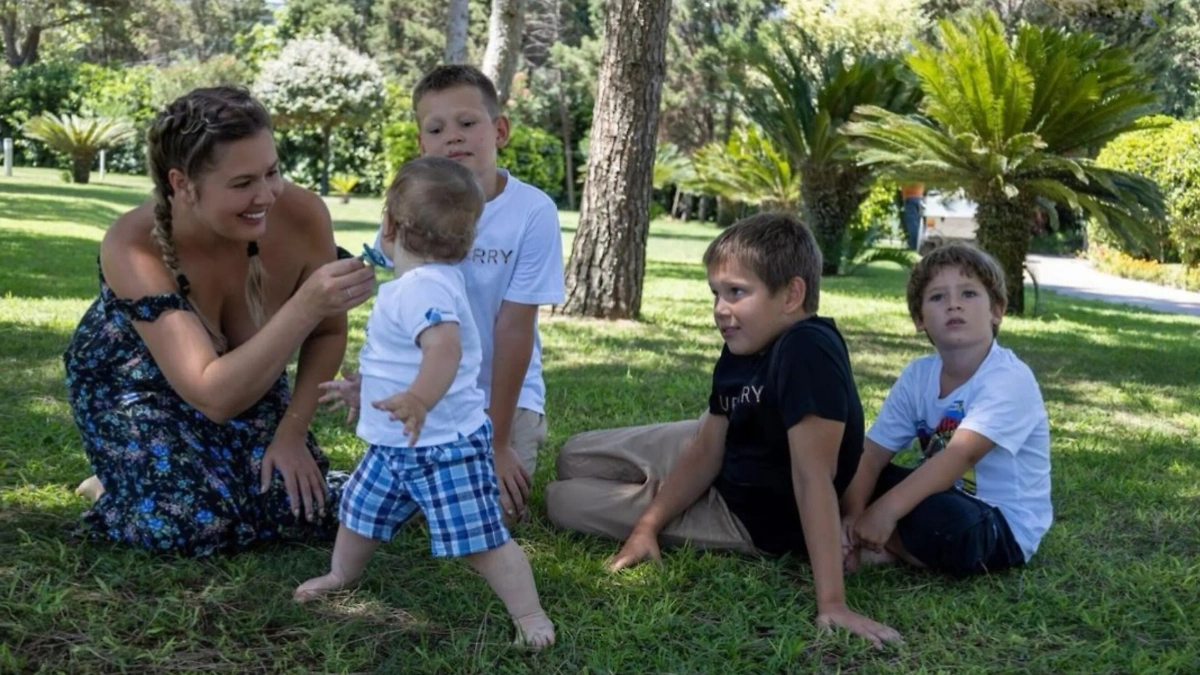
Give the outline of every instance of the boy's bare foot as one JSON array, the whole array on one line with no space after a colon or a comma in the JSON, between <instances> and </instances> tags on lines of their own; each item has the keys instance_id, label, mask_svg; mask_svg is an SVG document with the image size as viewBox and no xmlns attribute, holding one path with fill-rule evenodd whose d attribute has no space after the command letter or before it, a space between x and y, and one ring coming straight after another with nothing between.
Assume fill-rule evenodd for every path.
<instances>
[{"instance_id":1,"label":"boy's bare foot","mask_svg":"<svg viewBox=\"0 0 1200 675\"><path fill-rule=\"evenodd\" d=\"M92 475L81 483L75 490L76 495L84 497L94 504L106 491L96 475Z\"/></svg>"},{"instance_id":2,"label":"boy's bare foot","mask_svg":"<svg viewBox=\"0 0 1200 675\"><path fill-rule=\"evenodd\" d=\"M514 641L515 646L522 647L535 651L539 651L544 648L553 645L555 641L555 633L553 624L543 610L514 620L517 631L517 637Z\"/></svg>"},{"instance_id":3,"label":"boy's bare foot","mask_svg":"<svg viewBox=\"0 0 1200 675\"><path fill-rule=\"evenodd\" d=\"M310 579L299 586L293 593L293 599L299 602L305 602L316 599L328 593L345 589L351 586L353 582L345 580L332 572L323 576Z\"/></svg>"}]
</instances>

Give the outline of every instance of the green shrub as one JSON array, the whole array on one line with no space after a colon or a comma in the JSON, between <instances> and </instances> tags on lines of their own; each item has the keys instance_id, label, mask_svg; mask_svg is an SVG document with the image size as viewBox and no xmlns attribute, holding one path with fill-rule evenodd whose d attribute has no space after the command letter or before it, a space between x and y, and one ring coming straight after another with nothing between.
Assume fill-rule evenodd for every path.
<instances>
[{"instance_id":1,"label":"green shrub","mask_svg":"<svg viewBox=\"0 0 1200 675\"><path fill-rule=\"evenodd\" d=\"M137 132L130 139L106 151L106 167L108 171L129 174L146 174L146 153L145 138L146 132L157 111L153 97L154 80L159 71L154 66L143 66L112 68L83 63L80 68L81 111L92 116L127 119Z\"/></svg>"},{"instance_id":2,"label":"green shrub","mask_svg":"<svg viewBox=\"0 0 1200 675\"><path fill-rule=\"evenodd\" d=\"M80 111L79 81L79 65L71 61L52 59L9 70L0 81L0 138L14 138L14 162L19 166L47 166L66 169L71 163L43 144L24 137L21 131L27 121L46 112L59 115L76 113Z\"/></svg>"},{"instance_id":3,"label":"green shrub","mask_svg":"<svg viewBox=\"0 0 1200 675\"><path fill-rule=\"evenodd\" d=\"M1101 225L1093 222L1088 227L1089 244L1112 246L1131 256L1167 262L1182 260L1190 265L1200 261L1200 151L1200 121L1174 121L1169 118L1157 117L1150 122L1169 125L1125 134L1109 142L1096 158L1101 166L1138 173L1158 183L1165 197L1168 215L1166 221L1154 224L1159 234L1156 241L1140 246L1131 242L1120 241Z\"/></svg>"},{"instance_id":4,"label":"green shrub","mask_svg":"<svg viewBox=\"0 0 1200 675\"><path fill-rule=\"evenodd\" d=\"M405 162L420 156L418 141L418 127L416 122L408 120L396 120L384 126L382 134L383 152L388 175L393 176Z\"/></svg>"},{"instance_id":5,"label":"green shrub","mask_svg":"<svg viewBox=\"0 0 1200 675\"><path fill-rule=\"evenodd\" d=\"M561 139L537 127L513 127L508 142L498 153L497 165L508 170L512 175L544 191L557 202L564 191L565 161Z\"/></svg>"},{"instance_id":6,"label":"green shrub","mask_svg":"<svg viewBox=\"0 0 1200 675\"><path fill-rule=\"evenodd\" d=\"M558 200L564 189L564 159L561 140L537 127L521 128L512 128L508 144L498 152L497 165L510 171L513 176L544 191L553 199ZM398 120L386 125L383 130L383 149L384 159L389 175L394 174L402 164L419 156L418 127L414 121Z\"/></svg>"},{"instance_id":7,"label":"green shrub","mask_svg":"<svg viewBox=\"0 0 1200 675\"><path fill-rule=\"evenodd\" d=\"M1115 248L1103 245L1097 245L1089 248L1089 257L1099 270L1123 277L1196 291L1200 291L1200 268L1187 266L1180 264L1165 264L1150 260L1134 258Z\"/></svg>"}]
</instances>

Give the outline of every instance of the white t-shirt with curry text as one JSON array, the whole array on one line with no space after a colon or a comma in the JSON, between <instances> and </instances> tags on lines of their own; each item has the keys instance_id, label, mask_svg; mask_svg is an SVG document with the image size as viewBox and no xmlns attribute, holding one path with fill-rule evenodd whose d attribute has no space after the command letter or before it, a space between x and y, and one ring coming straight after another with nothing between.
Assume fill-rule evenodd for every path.
<instances>
[{"instance_id":1,"label":"white t-shirt with curry text","mask_svg":"<svg viewBox=\"0 0 1200 675\"><path fill-rule=\"evenodd\" d=\"M490 403L494 357L494 328L502 302L536 305L554 305L563 302L565 294L561 231L556 204L544 192L510 175L501 169L507 180L504 190L486 204L477 227L476 238L468 255L458 266L463 272L472 313L479 330L482 353L479 384L485 394L486 404ZM516 406L544 414L545 387L542 375L541 343L535 317L534 343L528 368ZM377 234L375 245L380 248L380 238Z\"/></svg>"},{"instance_id":2,"label":"white t-shirt with curry text","mask_svg":"<svg viewBox=\"0 0 1200 675\"><path fill-rule=\"evenodd\" d=\"M877 418L867 433L869 439L894 453L906 449L917 439L925 459L947 446L955 430L968 429L991 440L995 446L955 486L1001 510L1027 562L1036 551L1041 539L1052 523L1049 424L1040 389L1032 371L1014 353L994 341L990 351L972 378L944 397L939 397L942 361L938 353L916 359L907 366L889 392Z\"/></svg>"},{"instance_id":3,"label":"white t-shirt with curry text","mask_svg":"<svg viewBox=\"0 0 1200 675\"><path fill-rule=\"evenodd\" d=\"M420 448L455 442L475 431L487 421L483 392L478 385L481 352L479 335L467 299L463 274L454 265L426 264L411 270L394 280L380 286L366 326L366 339L360 353L361 391L361 409L357 432L359 437L371 444L393 447L408 447L409 441L402 422L389 420L389 413L375 409L371 404L407 390L416 379L422 359L419 339L423 331L440 323L458 323L462 355L453 381L445 395L429 410L418 440Z\"/></svg>"}]
</instances>

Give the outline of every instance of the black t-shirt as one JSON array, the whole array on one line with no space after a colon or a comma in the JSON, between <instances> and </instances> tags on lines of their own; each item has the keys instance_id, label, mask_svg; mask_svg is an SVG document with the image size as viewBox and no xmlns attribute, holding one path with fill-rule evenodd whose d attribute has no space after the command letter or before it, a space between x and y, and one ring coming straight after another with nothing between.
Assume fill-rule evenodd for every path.
<instances>
[{"instance_id":1,"label":"black t-shirt","mask_svg":"<svg viewBox=\"0 0 1200 675\"><path fill-rule=\"evenodd\" d=\"M862 407L852 373L847 347L833 320L814 316L792 325L766 349L755 355L734 355L725 347L714 369L709 408L712 414L726 416L729 420L723 464L715 486L730 508L746 527L757 548L772 554L806 551L792 480L788 430L810 414L845 423L833 487L840 498L855 473L863 449L864 427Z\"/></svg>"}]
</instances>

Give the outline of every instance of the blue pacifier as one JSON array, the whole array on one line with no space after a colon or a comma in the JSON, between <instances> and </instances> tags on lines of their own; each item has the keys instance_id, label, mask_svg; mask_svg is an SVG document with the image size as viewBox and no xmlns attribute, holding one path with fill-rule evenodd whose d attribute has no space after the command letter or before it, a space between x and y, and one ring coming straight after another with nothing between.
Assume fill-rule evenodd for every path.
<instances>
[{"instance_id":1,"label":"blue pacifier","mask_svg":"<svg viewBox=\"0 0 1200 675\"><path fill-rule=\"evenodd\" d=\"M379 267L388 267L388 262L384 255L377 249L365 243L363 245L363 253L362 258L374 266Z\"/></svg>"}]
</instances>

